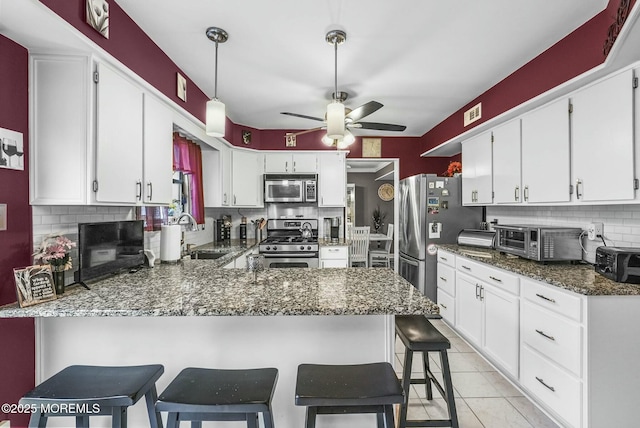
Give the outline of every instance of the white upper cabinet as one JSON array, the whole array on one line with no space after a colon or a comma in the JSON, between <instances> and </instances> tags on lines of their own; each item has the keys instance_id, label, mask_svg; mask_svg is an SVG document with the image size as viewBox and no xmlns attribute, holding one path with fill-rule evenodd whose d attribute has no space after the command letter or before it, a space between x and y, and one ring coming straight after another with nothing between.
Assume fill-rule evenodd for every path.
<instances>
[{"instance_id":1,"label":"white upper cabinet","mask_svg":"<svg viewBox=\"0 0 640 428\"><path fill-rule=\"evenodd\" d=\"M143 90L107 65L99 63L97 65L98 79L96 97L97 106L96 111L96 171L95 198L97 202L134 204L142 201L143 183L142 171L143 163Z\"/></svg>"},{"instance_id":2,"label":"white upper cabinet","mask_svg":"<svg viewBox=\"0 0 640 428\"><path fill-rule=\"evenodd\" d=\"M521 117L522 137L522 200L526 203L542 203L569 202L571 198L570 186L571 182L570 173L570 141L569 118L569 102L568 98L561 98Z\"/></svg>"},{"instance_id":3,"label":"white upper cabinet","mask_svg":"<svg viewBox=\"0 0 640 428\"><path fill-rule=\"evenodd\" d=\"M202 149L204 200L206 207L222 207L231 205L231 149L221 145L217 150L206 149Z\"/></svg>"},{"instance_id":4,"label":"white upper cabinet","mask_svg":"<svg viewBox=\"0 0 640 428\"><path fill-rule=\"evenodd\" d=\"M635 197L634 180L633 99L633 70L627 70L577 92L571 98L573 107L572 118L572 142L571 161L576 202L631 200Z\"/></svg>"},{"instance_id":5,"label":"white upper cabinet","mask_svg":"<svg viewBox=\"0 0 640 428\"><path fill-rule=\"evenodd\" d=\"M320 168L318 175L318 206L323 207L344 207L346 204L346 161L344 152L331 152L327 153L318 154Z\"/></svg>"},{"instance_id":6,"label":"white upper cabinet","mask_svg":"<svg viewBox=\"0 0 640 428\"><path fill-rule=\"evenodd\" d=\"M486 132L462 142L462 163L463 167L462 176L462 201L464 205L484 205L491 204L493 200L492 181L492 153L491 132Z\"/></svg>"},{"instance_id":7,"label":"white upper cabinet","mask_svg":"<svg viewBox=\"0 0 640 428\"><path fill-rule=\"evenodd\" d=\"M263 163L262 156L259 152L240 150L234 150L232 154L232 180L231 178L232 194L231 203L233 206L246 207L256 207L263 206Z\"/></svg>"},{"instance_id":8,"label":"white upper cabinet","mask_svg":"<svg viewBox=\"0 0 640 428\"><path fill-rule=\"evenodd\" d=\"M493 137L493 181L494 203L518 203L522 201L521 170L521 137L520 120L518 119L496 128L492 131Z\"/></svg>"},{"instance_id":9,"label":"white upper cabinet","mask_svg":"<svg viewBox=\"0 0 640 428\"><path fill-rule=\"evenodd\" d=\"M92 114L91 101L90 58L82 56L31 55L30 60L30 138L29 145L30 203L34 205L71 205L86 204L90 193L87 167L88 153L88 143L91 137L90 127ZM64 100L64 108L61 108L61 100Z\"/></svg>"},{"instance_id":10,"label":"white upper cabinet","mask_svg":"<svg viewBox=\"0 0 640 428\"><path fill-rule=\"evenodd\" d=\"M270 152L264 154L265 173L277 173L300 174L309 173L313 174L317 173L318 167L317 168L318 161L315 153L289 153L291 152L275 153Z\"/></svg>"},{"instance_id":11,"label":"white upper cabinet","mask_svg":"<svg viewBox=\"0 0 640 428\"><path fill-rule=\"evenodd\" d=\"M169 205L172 201L173 153L173 123L171 110L153 96L144 94L144 130L143 134L144 142L143 153L144 163L143 167L144 179L144 203L152 205L156 204Z\"/></svg>"}]
</instances>

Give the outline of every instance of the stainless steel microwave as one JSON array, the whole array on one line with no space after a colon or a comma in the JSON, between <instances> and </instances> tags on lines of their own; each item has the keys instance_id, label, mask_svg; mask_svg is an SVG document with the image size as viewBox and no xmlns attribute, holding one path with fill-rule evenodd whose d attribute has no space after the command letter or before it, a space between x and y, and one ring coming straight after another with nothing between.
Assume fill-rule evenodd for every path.
<instances>
[{"instance_id":1,"label":"stainless steel microwave","mask_svg":"<svg viewBox=\"0 0 640 428\"><path fill-rule=\"evenodd\" d=\"M300 202L317 202L317 181L315 175L265 175L265 196L264 201L268 203L275 203L280 202L285 203Z\"/></svg>"},{"instance_id":2,"label":"stainless steel microwave","mask_svg":"<svg viewBox=\"0 0 640 428\"><path fill-rule=\"evenodd\" d=\"M519 256L527 259L544 262L551 261L575 261L582 260L582 249L580 241L581 229L568 227L554 227L534 225L496 225L495 249L502 252Z\"/></svg>"}]
</instances>

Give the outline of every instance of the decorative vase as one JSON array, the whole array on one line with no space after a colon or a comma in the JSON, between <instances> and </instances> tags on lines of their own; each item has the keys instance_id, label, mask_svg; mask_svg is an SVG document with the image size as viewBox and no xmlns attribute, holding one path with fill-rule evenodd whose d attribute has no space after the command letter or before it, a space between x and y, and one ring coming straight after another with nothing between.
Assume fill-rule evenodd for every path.
<instances>
[{"instance_id":1,"label":"decorative vase","mask_svg":"<svg viewBox=\"0 0 640 428\"><path fill-rule=\"evenodd\" d=\"M51 265L55 291L57 296L64 294L65 284L65 273L64 266L57 266Z\"/></svg>"}]
</instances>

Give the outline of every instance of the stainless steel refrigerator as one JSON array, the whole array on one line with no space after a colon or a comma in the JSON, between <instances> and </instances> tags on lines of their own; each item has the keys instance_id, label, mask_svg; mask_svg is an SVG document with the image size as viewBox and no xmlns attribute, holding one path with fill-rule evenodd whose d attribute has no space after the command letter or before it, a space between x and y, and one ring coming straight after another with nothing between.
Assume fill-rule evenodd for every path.
<instances>
[{"instance_id":1,"label":"stainless steel refrigerator","mask_svg":"<svg viewBox=\"0 0 640 428\"><path fill-rule=\"evenodd\" d=\"M482 207L462 207L461 194L461 177L439 177L433 174L420 174L400 180L399 191L400 203L398 232L399 246L399 273L432 301L437 302L437 244L456 244L458 232L464 229L478 229L482 220Z\"/></svg>"}]
</instances>

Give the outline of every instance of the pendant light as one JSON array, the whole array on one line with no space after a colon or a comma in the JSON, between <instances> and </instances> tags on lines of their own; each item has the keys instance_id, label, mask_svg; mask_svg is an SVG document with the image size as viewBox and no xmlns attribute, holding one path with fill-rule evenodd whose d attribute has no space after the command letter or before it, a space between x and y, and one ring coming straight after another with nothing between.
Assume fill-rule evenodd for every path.
<instances>
[{"instance_id":1,"label":"pendant light","mask_svg":"<svg viewBox=\"0 0 640 428\"><path fill-rule=\"evenodd\" d=\"M345 130L345 109L344 105L337 97L338 92L337 85L337 49L338 45L344 43L346 39L346 32L339 30L332 30L327 33L326 37L326 41L334 46L334 54L335 58L334 67L334 86L335 88L333 101L327 106L327 112L326 116L327 126L327 137L333 140L344 138Z\"/></svg>"},{"instance_id":2,"label":"pendant light","mask_svg":"<svg viewBox=\"0 0 640 428\"><path fill-rule=\"evenodd\" d=\"M216 27L210 27L206 30L206 34L209 39L215 43L215 70L214 93L214 98L210 100L206 103L206 134L215 137L224 137L225 133L226 117L225 106L217 97L217 78L218 56L218 44L226 42L228 39L228 33L223 29Z\"/></svg>"}]
</instances>

